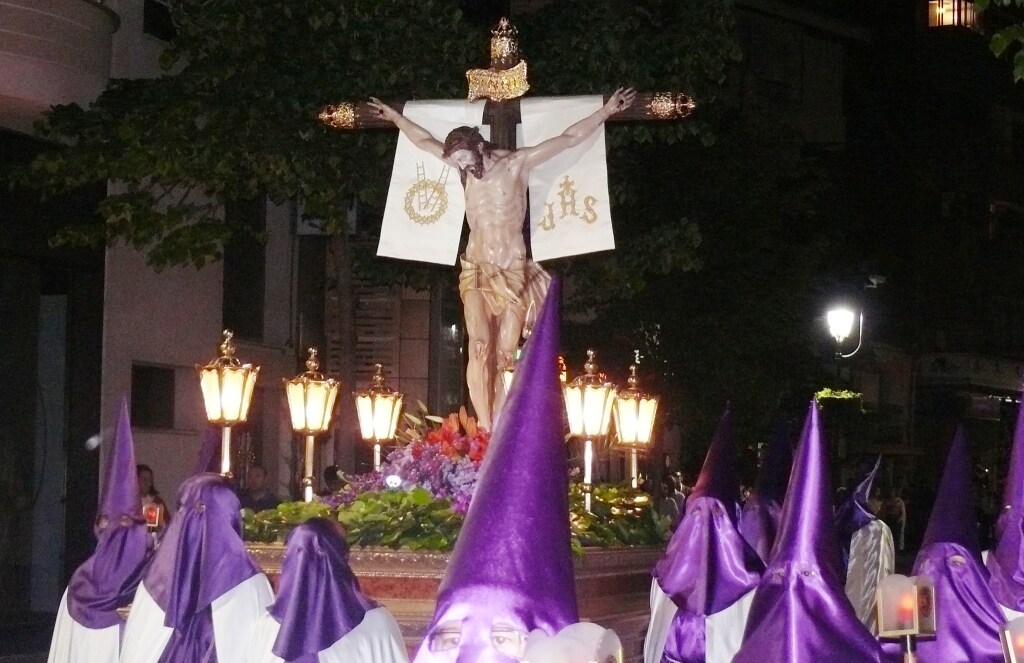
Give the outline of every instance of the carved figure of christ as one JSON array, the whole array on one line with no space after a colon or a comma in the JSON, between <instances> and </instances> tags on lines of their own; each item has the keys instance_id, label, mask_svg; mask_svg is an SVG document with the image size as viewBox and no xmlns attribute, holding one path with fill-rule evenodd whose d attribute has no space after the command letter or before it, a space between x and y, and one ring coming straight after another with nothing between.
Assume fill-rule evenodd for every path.
<instances>
[{"instance_id":1,"label":"carved figure of christ","mask_svg":"<svg viewBox=\"0 0 1024 663\"><path fill-rule=\"evenodd\" d=\"M516 149L501 148L483 139L476 127L461 127L450 132L443 142L387 104L373 98L368 105L384 119L394 123L417 147L459 169L465 189L466 217L470 230L466 251L461 260L460 288L469 343L467 382L471 400L479 425L489 429L504 400L504 387L501 377L502 368L511 364L520 339L531 326L546 291L549 277L528 255L523 235L529 173L532 168L581 143L600 128L609 117L630 107L637 95L633 89L618 89L598 111L567 128L562 134L535 145Z\"/></svg>"}]
</instances>

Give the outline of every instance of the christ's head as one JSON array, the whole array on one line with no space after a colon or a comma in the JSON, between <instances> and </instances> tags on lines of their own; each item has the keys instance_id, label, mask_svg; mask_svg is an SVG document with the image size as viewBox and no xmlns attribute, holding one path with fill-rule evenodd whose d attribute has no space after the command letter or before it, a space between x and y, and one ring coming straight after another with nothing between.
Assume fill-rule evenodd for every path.
<instances>
[{"instance_id":1,"label":"christ's head","mask_svg":"<svg viewBox=\"0 0 1024 663\"><path fill-rule=\"evenodd\" d=\"M484 139L476 127L463 126L452 130L447 136L444 143L442 157L456 163L463 173L468 172L478 179L484 175L484 155L489 153L495 147Z\"/></svg>"}]
</instances>

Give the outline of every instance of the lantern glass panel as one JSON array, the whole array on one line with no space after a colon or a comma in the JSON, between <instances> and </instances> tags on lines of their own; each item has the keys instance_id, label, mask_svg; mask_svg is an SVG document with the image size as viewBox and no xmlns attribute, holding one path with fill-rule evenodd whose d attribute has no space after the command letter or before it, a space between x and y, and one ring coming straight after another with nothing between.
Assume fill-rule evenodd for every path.
<instances>
[{"instance_id":1,"label":"lantern glass panel","mask_svg":"<svg viewBox=\"0 0 1024 663\"><path fill-rule=\"evenodd\" d=\"M1007 659L1008 663L1020 663L1024 662L1024 617L1018 617L1008 622L1003 628L1003 635L1004 645L1008 654Z\"/></svg>"},{"instance_id":2,"label":"lantern glass panel","mask_svg":"<svg viewBox=\"0 0 1024 663\"><path fill-rule=\"evenodd\" d=\"M621 444L636 444L640 436L640 432L638 428L638 399L634 397L619 397L614 403L614 413L616 430Z\"/></svg>"},{"instance_id":3,"label":"lantern glass panel","mask_svg":"<svg viewBox=\"0 0 1024 663\"><path fill-rule=\"evenodd\" d=\"M640 398L637 428L638 436L636 441L642 444L650 444L652 438L654 425L658 404L657 398Z\"/></svg>"},{"instance_id":4,"label":"lantern glass panel","mask_svg":"<svg viewBox=\"0 0 1024 663\"><path fill-rule=\"evenodd\" d=\"M289 407L291 423L293 430L300 431L305 429L306 423L304 397L304 388L301 382L290 381L286 383L286 394Z\"/></svg>"},{"instance_id":5,"label":"lantern glass panel","mask_svg":"<svg viewBox=\"0 0 1024 663\"><path fill-rule=\"evenodd\" d=\"M328 381L329 388L327 402L323 419L323 430L327 430L330 426L335 405L340 385L334 381Z\"/></svg>"},{"instance_id":6,"label":"lantern glass panel","mask_svg":"<svg viewBox=\"0 0 1024 663\"><path fill-rule=\"evenodd\" d=\"M564 397L570 434L574 436L580 436L584 434L583 395L580 387L573 385L567 385L564 390Z\"/></svg>"},{"instance_id":7,"label":"lantern glass panel","mask_svg":"<svg viewBox=\"0 0 1024 663\"><path fill-rule=\"evenodd\" d=\"M248 411L251 404L254 388L258 375L259 367L254 367L250 364L246 364L240 368L244 373L245 379L240 414L238 420L243 422L247 420Z\"/></svg>"},{"instance_id":8,"label":"lantern glass panel","mask_svg":"<svg viewBox=\"0 0 1024 663\"><path fill-rule=\"evenodd\" d=\"M879 635L883 637L894 637L907 634L917 634L917 597L913 578L897 574L892 574L880 581L878 589Z\"/></svg>"},{"instance_id":9,"label":"lantern glass panel","mask_svg":"<svg viewBox=\"0 0 1024 663\"><path fill-rule=\"evenodd\" d=\"M395 400L393 407L389 426L387 439L391 439L395 436L402 407L404 398L400 396Z\"/></svg>"},{"instance_id":10,"label":"lantern glass panel","mask_svg":"<svg viewBox=\"0 0 1024 663\"><path fill-rule=\"evenodd\" d=\"M373 436L375 440L385 440L389 438L389 431L393 417L394 398L388 394L376 394L373 399Z\"/></svg>"},{"instance_id":11,"label":"lantern glass panel","mask_svg":"<svg viewBox=\"0 0 1024 663\"><path fill-rule=\"evenodd\" d=\"M329 385L323 381L309 381L305 388L305 415L306 423L305 430L312 434L325 431L324 422L327 410L327 403L329 396Z\"/></svg>"},{"instance_id":12,"label":"lantern glass panel","mask_svg":"<svg viewBox=\"0 0 1024 663\"><path fill-rule=\"evenodd\" d=\"M357 417L360 429L360 434L363 440L372 440L374 436L374 432L373 397L369 394L361 394L356 396Z\"/></svg>"},{"instance_id":13,"label":"lantern glass panel","mask_svg":"<svg viewBox=\"0 0 1024 663\"><path fill-rule=\"evenodd\" d=\"M207 419L212 422L217 422L221 420L221 405L219 381L219 371L215 368L205 368L199 370L200 376L200 385L203 396Z\"/></svg>"},{"instance_id":14,"label":"lantern glass panel","mask_svg":"<svg viewBox=\"0 0 1024 663\"><path fill-rule=\"evenodd\" d=\"M236 423L243 420L243 403L246 390L246 372L240 368L224 367L221 372L221 412L225 423Z\"/></svg>"}]
</instances>

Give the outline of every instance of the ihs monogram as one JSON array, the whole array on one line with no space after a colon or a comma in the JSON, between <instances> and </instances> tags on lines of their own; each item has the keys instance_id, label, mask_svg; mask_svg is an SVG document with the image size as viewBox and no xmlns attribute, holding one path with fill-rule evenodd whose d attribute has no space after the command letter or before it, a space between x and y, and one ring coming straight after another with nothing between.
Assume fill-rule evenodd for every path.
<instances>
[{"instance_id":1,"label":"ihs monogram","mask_svg":"<svg viewBox=\"0 0 1024 663\"><path fill-rule=\"evenodd\" d=\"M560 203L560 220L569 216L578 218L589 224L594 223L599 216L594 208L597 200L594 196L583 196L583 204L584 210L582 216L577 210L577 192L574 181L566 175L561 184L558 195ZM554 203L545 203L546 213L539 223L539 227L546 231L554 230L555 226Z\"/></svg>"}]
</instances>

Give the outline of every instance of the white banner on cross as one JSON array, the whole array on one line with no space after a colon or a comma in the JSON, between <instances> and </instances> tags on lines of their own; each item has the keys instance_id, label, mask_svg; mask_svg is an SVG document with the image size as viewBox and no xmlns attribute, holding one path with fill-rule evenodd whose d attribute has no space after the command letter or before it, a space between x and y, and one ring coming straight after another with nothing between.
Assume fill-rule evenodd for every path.
<instances>
[{"instance_id":1,"label":"white banner on cross","mask_svg":"<svg viewBox=\"0 0 1024 663\"><path fill-rule=\"evenodd\" d=\"M404 134L399 133L396 155L383 218L377 256L451 265L455 264L465 213L465 200L458 170L415 146ZM439 100L406 102L403 111L405 116L428 131L442 143L451 130L460 126L481 126L485 103ZM488 127L479 127L485 139L489 136Z\"/></svg>"},{"instance_id":2,"label":"white banner on cross","mask_svg":"<svg viewBox=\"0 0 1024 663\"><path fill-rule=\"evenodd\" d=\"M610 212L604 131L603 127L581 144L562 153L533 169L529 178L531 246L533 259L537 261L614 249L615 245ZM520 145L532 146L560 134L568 127L598 110L604 104L601 96L522 99L520 105L522 119Z\"/></svg>"}]
</instances>

